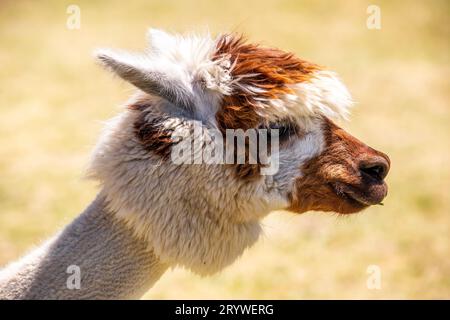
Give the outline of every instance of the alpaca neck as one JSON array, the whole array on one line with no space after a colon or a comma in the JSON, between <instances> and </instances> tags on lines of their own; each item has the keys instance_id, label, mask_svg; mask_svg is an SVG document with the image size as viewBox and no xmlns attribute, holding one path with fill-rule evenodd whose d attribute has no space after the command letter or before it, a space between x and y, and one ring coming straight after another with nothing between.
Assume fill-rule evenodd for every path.
<instances>
[{"instance_id":1,"label":"alpaca neck","mask_svg":"<svg viewBox=\"0 0 450 320\"><path fill-rule=\"evenodd\" d=\"M116 299L137 298L143 295L162 275L169 266L159 260L143 241L138 240L128 229L124 224L116 220L113 213L107 210L103 198L99 196L85 211L60 233L19 261L12 264L0 272L0 299ZM80 281L77 280L78 272Z\"/></svg>"}]
</instances>

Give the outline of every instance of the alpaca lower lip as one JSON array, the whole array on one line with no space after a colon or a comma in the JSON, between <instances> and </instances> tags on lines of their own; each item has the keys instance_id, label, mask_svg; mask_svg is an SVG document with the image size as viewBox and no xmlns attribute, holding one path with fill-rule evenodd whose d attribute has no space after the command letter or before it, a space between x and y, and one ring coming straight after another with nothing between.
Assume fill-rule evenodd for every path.
<instances>
[{"instance_id":1,"label":"alpaca lower lip","mask_svg":"<svg viewBox=\"0 0 450 320\"><path fill-rule=\"evenodd\" d=\"M381 204L387 193L387 188L385 184L380 185L376 186L372 186L366 189L362 190L361 189L347 184L341 183L335 183L335 189L338 195L340 195L347 200L360 205L367 206Z\"/></svg>"},{"instance_id":2,"label":"alpaca lower lip","mask_svg":"<svg viewBox=\"0 0 450 320\"><path fill-rule=\"evenodd\" d=\"M345 192L344 194L349 198L363 205L368 206L375 204L377 204L370 201L370 200L363 196L356 194L358 193L352 192Z\"/></svg>"},{"instance_id":3,"label":"alpaca lower lip","mask_svg":"<svg viewBox=\"0 0 450 320\"><path fill-rule=\"evenodd\" d=\"M347 197L357 202L366 206L382 204L383 199L386 197L387 191L387 186L384 184L376 186L373 186L367 190L362 190L356 189L349 187L342 191Z\"/></svg>"}]
</instances>

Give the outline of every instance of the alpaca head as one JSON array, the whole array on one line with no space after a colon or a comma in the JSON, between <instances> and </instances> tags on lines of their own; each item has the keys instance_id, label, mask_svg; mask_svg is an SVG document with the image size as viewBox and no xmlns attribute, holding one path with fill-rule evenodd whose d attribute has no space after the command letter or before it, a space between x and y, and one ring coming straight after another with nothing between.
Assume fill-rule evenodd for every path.
<instances>
[{"instance_id":1,"label":"alpaca head","mask_svg":"<svg viewBox=\"0 0 450 320\"><path fill-rule=\"evenodd\" d=\"M311 210L330 211L344 214L357 212L371 205L380 203L388 192L384 179L391 163L386 155L367 146L336 125L333 120L348 117L351 98L347 90L334 73L282 51L246 43L241 36L223 35L216 38L172 35L156 30L149 30L149 47L145 53L135 54L114 50L99 50L95 56L111 71L135 86L139 90L127 104L126 110L109 124L94 153L90 171L101 183L110 207L140 235L145 237L160 256L202 273L214 272L233 261L244 249L255 241L260 231L259 220L271 211L281 209L299 213ZM257 141L261 141L260 132L275 132L266 141L272 162L264 162L260 155L252 157L250 135L244 136L242 153L244 161L238 162L240 153L234 149L230 162L203 162L204 150L212 147L219 151L228 148L227 133L256 131ZM190 162L177 162L174 157L188 141Z\"/></svg>"}]
</instances>

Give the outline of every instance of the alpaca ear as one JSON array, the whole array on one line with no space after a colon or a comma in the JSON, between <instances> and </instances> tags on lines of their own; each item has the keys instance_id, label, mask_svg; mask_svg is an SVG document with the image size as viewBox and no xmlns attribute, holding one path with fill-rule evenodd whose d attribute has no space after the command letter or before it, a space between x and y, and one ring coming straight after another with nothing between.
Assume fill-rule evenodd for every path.
<instances>
[{"instance_id":1,"label":"alpaca ear","mask_svg":"<svg viewBox=\"0 0 450 320\"><path fill-rule=\"evenodd\" d=\"M193 109L193 100L192 95L187 87L179 79L170 76L170 73L160 71L154 61L151 61L147 56L129 53L122 51L107 49L100 49L95 52L96 59L102 63L107 68L127 82L129 82L138 88L147 93L161 97L178 106L189 109Z\"/></svg>"}]
</instances>

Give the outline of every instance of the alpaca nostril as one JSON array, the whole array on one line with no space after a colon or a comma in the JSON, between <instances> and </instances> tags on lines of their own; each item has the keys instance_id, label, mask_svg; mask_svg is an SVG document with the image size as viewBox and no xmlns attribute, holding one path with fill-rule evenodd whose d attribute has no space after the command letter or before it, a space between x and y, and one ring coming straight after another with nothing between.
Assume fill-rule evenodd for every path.
<instances>
[{"instance_id":1,"label":"alpaca nostril","mask_svg":"<svg viewBox=\"0 0 450 320\"><path fill-rule=\"evenodd\" d=\"M373 178L378 181L382 181L386 176L388 172L389 168L389 164L388 163L385 159L381 158L378 159L361 163L359 167L359 170L363 173Z\"/></svg>"}]
</instances>

